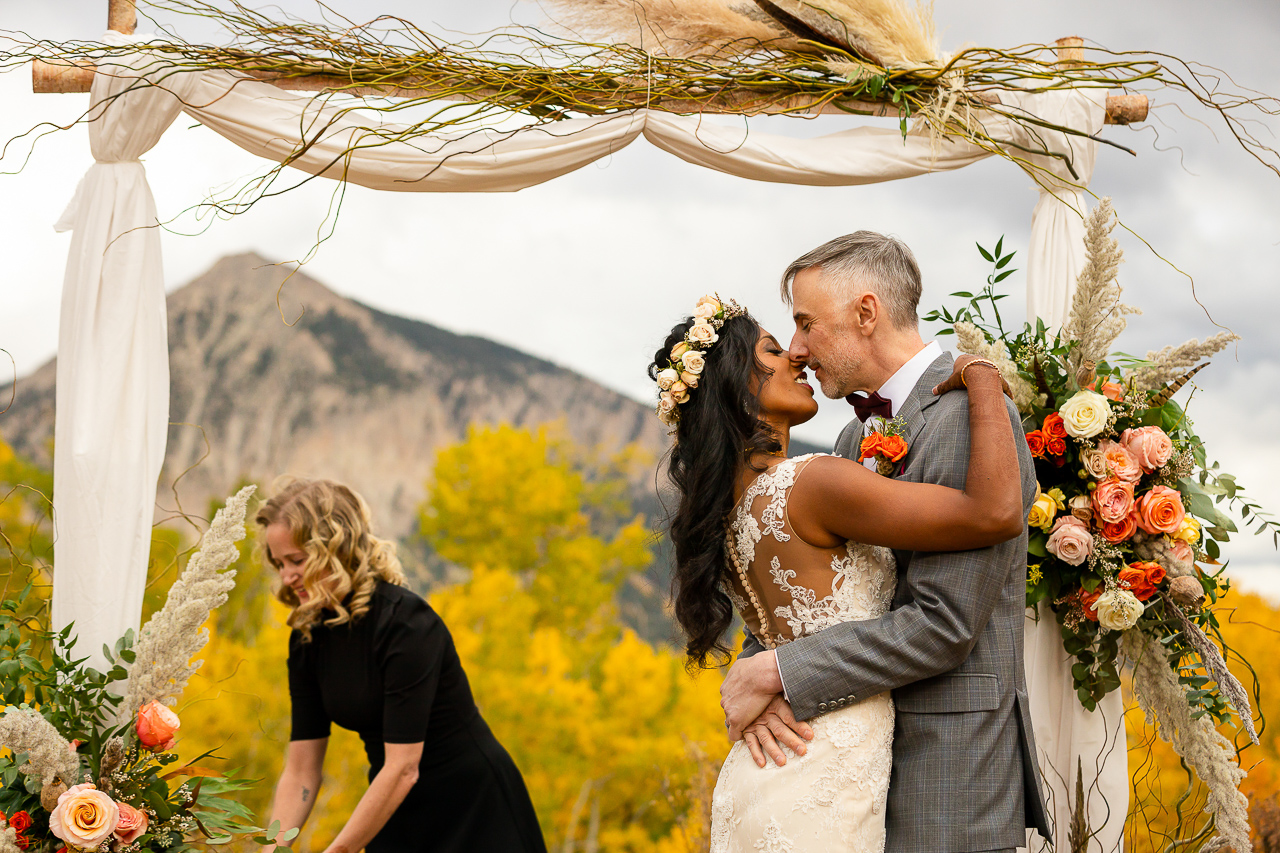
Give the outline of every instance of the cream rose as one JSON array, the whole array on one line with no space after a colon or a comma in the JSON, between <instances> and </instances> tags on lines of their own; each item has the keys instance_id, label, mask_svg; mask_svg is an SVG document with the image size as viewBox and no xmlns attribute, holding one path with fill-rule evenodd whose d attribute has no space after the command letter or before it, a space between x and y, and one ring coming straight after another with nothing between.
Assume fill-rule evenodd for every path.
<instances>
[{"instance_id":1,"label":"cream rose","mask_svg":"<svg viewBox=\"0 0 1280 853\"><path fill-rule=\"evenodd\" d=\"M689 388L698 388L698 375L687 372L680 373L680 381Z\"/></svg>"},{"instance_id":2,"label":"cream rose","mask_svg":"<svg viewBox=\"0 0 1280 853\"><path fill-rule=\"evenodd\" d=\"M693 325L687 334L687 337L690 342L701 347L706 347L715 343L718 339L718 335L715 329L710 324L700 322Z\"/></svg>"},{"instance_id":3,"label":"cream rose","mask_svg":"<svg viewBox=\"0 0 1280 853\"><path fill-rule=\"evenodd\" d=\"M1096 480L1100 480L1104 479L1108 476L1107 467L1107 462L1104 454L1098 448L1092 448L1081 453L1081 461L1082 465L1090 476Z\"/></svg>"},{"instance_id":4,"label":"cream rose","mask_svg":"<svg viewBox=\"0 0 1280 853\"><path fill-rule=\"evenodd\" d=\"M718 313L719 309L718 304L708 303L704 302L699 304L694 310L693 315L698 321L708 321Z\"/></svg>"},{"instance_id":5,"label":"cream rose","mask_svg":"<svg viewBox=\"0 0 1280 853\"><path fill-rule=\"evenodd\" d=\"M117 803L120 814L119 820L114 831L115 836L121 844L126 846L132 843L147 831L148 825L148 819L146 813L126 803Z\"/></svg>"},{"instance_id":6,"label":"cream rose","mask_svg":"<svg viewBox=\"0 0 1280 853\"><path fill-rule=\"evenodd\" d=\"M696 305L695 310L705 305L710 305L714 307L713 313L717 313L720 309L722 307L720 301L715 296L707 294L701 297Z\"/></svg>"},{"instance_id":7,"label":"cream rose","mask_svg":"<svg viewBox=\"0 0 1280 853\"><path fill-rule=\"evenodd\" d=\"M1091 521L1093 514L1090 497L1087 495L1078 495L1068 500L1068 505L1073 516L1087 524Z\"/></svg>"},{"instance_id":8,"label":"cream rose","mask_svg":"<svg viewBox=\"0 0 1280 853\"><path fill-rule=\"evenodd\" d=\"M1029 526L1038 528L1047 532L1053 526L1055 517L1059 508L1057 503L1051 495L1042 492L1037 497L1028 515L1027 522Z\"/></svg>"},{"instance_id":9,"label":"cream rose","mask_svg":"<svg viewBox=\"0 0 1280 853\"><path fill-rule=\"evenodd\" d=\"M700 375L705 367L705 357L703 353L696 351L691 351L686 353L681 361L684 372L695 375Z\"/></svg>"},{"instance_id":10,"label":"cream rose","mask_svg":"<svg viewBox=\"0 0 1280 853\"><path fill-rule=\"evenodd\" d=\"M1071 565L1080 566L1093 551L1093 538L1086 525L1076 517L1069 515L1058 519L1046 544L1046 549L1057 558Z\"/></svg>"},{"instance_id":11,"label":"cream rose","mask_svg":"<svg viewBox=\"0 0 1280 853\"><path fill-rule=\"evenodd\" d=\"M57 805L50 814L49 821L50 831L70 848L95 849L116 830L120 817L120 811L116 803L104 792L100 791L90 782L71 787L59 797Z\"/></svg>"},{"instance_id":12,"label":"cream rose","mask_svg":"<svg viewBox=\"0 0 1280 853\"><path fill-rule=\"evenodd\" d=\"M1127 429L1121 434L1120 441L1136 459L1144 471L1148 473L1166 464L1172 455L1173 447L1170 438L1159 426L1147 426L1134 429Z\"/></svg>"},{"instance_id":13,"label":"cream rose","mask_svg":"<svg viewBox=\"0 0 1280 853\"><path fill-rule=\"evenodd\" d=\"M1134 627L1143 612L1144 606L1133 593L1126 590L1114 589L1103 593L1097 600L1095 604L1099 625L1110 630L1121 631Z\"/></svg>"},{"instance_id":14,"label":"cream rose","mask_svg":"<svg viewBox=\"0 0 1280 853\"><path fill-rule=\"evenodd\" d=\"M660 390L665 391L669 390L680 378L680 373L671 367L660 371L657 375L657 383Z\"/></svg>"},{"instance_id":15,"label":"cream rose","mask_svg":"<svg viewBox=\"0 0 1280 853\"><path fill-rule=\"evenodd\" d=\"M1076 438L1091 438L1102 432L1106 425L1110 416L1110 404L1106 397L1093 391L1082 390L1066 401L1058 411L1063 419L1063 425L1068 434Z\"/></svg>"},{"instance_id":16,"label":"cream rose","mask_svg":"<svg viewBox=\"0 0 1280 853\"><path fill-rule=\"evenodd\" d=\"M673 362L680 362L682 356L689 351L689 345L685 342L681 342L674 346L671 352L670 357Z\"/></svg>"}]
</instances>

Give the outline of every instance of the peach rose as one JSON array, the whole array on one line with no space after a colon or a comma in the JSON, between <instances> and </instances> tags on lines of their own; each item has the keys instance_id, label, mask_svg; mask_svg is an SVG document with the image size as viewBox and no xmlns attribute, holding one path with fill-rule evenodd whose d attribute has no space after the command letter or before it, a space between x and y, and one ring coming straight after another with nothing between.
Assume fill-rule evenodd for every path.
<instances>
[{"instance_id":1,"label":"peach rose","mask_svg":"<svg viewBox=\"0 0 1280 853\"><path fill-rule=\"evenodd\" d=\"M695 374L686 371L681 373L679 381L689 388L698 388L699 375Z\"/></svg>"},{"instance_id":2,"label":"peach rose","mask_svg":"<svg viewBox=\"0 0 1280 853\"><path fill-rule=\"evenodd\" d=\"M682 404L688 401L689 397L688 392L688 387L683 381L675 381L669 390L677 402Z\"/></svg>"},{"instance_id":3,"label":"peach rose","mask_svg":"<svg viewBox=\"0 0 1280 853\"><path fill-rule=\"evenodd\" d=\"M698 351L693 351L685 354L681 360L683 372L697 376L701 374L705 367L705 358L704 354Z\"/></svg>"},{"instance_id":4,"label":"peach rose","mask_svg":"<svg viewBox=\"0 0 1280 853\"><path fill-rule=\"evenodd\" d=\"M680 342L673 347L670 356L671 362L679 362L682 356L689 351L689 345L685 342Z\"/></svg>"},{"instance_id":5,"label":"peach rose","mask_svg":"<svg viewBox=\"0 0 1280 853\"><path fill-rule=\"evenodd\" d=\"M1046 549L1057 558L1071 565L1080 566L1093 551L1093 539L1086 525L1075 516L1067 515L1058 518L1046 543Z\"/></svg>"},{"instance_id":6,"label":"peach rose","mask_svg":"<svg viewBox=\"0 0 1280 853\"><path fill-rule=\"evenodd\" d=\"M1120 521L1134 509L1134 484L1114 478L1109 478L1099 483L1093 493L1093 505L1095 512L1103 523L1111 523Z\"/></svg>"},{"instance_id":7,"label":"peach rose","mask_svg":"<svg viewBox=\"0 0 1280 853\"><path fill-rule=\"evenodd\" d=\"M117 803L120 813L120 817L114 832L115 836L123 846L131 844L148 830L148 819L146 813L126 803Z\"/></svg>"},{"instance_id":8,"label":"peach rose","mask_svg":"<svg viewBox=\"0 0 1280 853\"><path fill-rule=\"evenodd\" d=\"M702 302L695 307L693 315L698 321L708 321L718 313L719 309L719 305L713 302Z\"/></svg>"},{"instance_id":9,"label":"peach rose","mask_svg":"<svg viewBox=\"0 0 1280 853\"><path fill-rule=\"evenodd\" d=\"M116 803L105 792L99 791L91 782L72 786L60 796L56 807L51 813L49 819L50 831L70 847L91 850L96 848L116 830L120 817L120 811Z\"/></svg>"},{"instance_id":10,"label":"peach rose","mask_svg":"<svg viewBox=\"0 0 1280 853\"><path fill-rule=\"evenodd\" d=\"M1180 494L1169 486L1155 486L1155 487L1140 499L1137 506L1138 512L1138 526L1148 534L1164 533L1173 534L1179 530L1185 517L1185 511Z\"/></svg>"},{"instance_id":11,"label":"peach rose","mask_svg":"<svg viewBox=\"0 0 1280 853\"><path fill-rule=\"evenodd\" d=\"M158 702L152 701L138 710L135 729L140 742L154 752L162 752L172 748L176 741L175 734L180 727L180 719L172 710Z\"/></svg>"},{"instance_id":12,"label":"peach rose","mask_svg":"<svg viewBox=\"0 0 1280 853\"><path fill-rule=\"evenodd\" d=\"M1175 540L1171 549L1171 555L1174 560L1181 564L1186 564L1189 569L1190 564L1194 562L1194 551L1191 545L1184 541L1180 540Z\"/></svg>"},{"instance_id":13,"label":"peach rose","mask_svg":"<svg viewBox=\"0 0 1280 853\"><path fill-rule=\"evenodd\" d=\"M1137 513L1130 513L1118 522L1103 522L1098 534L1107 541L1114 544L1126 541L1132 537L1137 530Z\"/></svg>"},{"instance_id":14,"label":"peach rose","mask_svg":"<svg viewBox=\"0 0 1280 853\"><path fill-rule=\"evenodd\" d=\"M1026 434L1026 438L1028 445L1033 457L1043 457L1045 452L1046 442L1046 438L1041 430L1034 430Z\"/></svg>"},{"instance_id":15,"label":"peach rose","mask_svg":"<svg viewBox=\"0 0 1280 853\"><path fill-rule=\"evenodd\" d=\"M1171 438L1158 426L1146 426L1133 429L1127 429L1120 435L1120 443L1124 445L1137 460L1144 472L1148 473L1167 464L1172 454L1173 449Z\"/></svg>"},{"instance_id":16,"label":"peach rose","mask_svg":"<svg viewBox=\"0 0 1280 853\"><path fill-rule=\"evenodd\" d=\"M1107 465L1110 474L1123 481L1135 483L1142 477L1142 469L1137 460L1124 446L1114 441L1104 440L1098 444L1098 450L1102 455Z\"/></svg>"},{"instance_id":17,"label":"peach rose","mask_svg":"<svg viewBox=\"0 0 1280 853\"><path fill-rule=\"evenodd\" d=\"M672 368L667 368L658 372L656 380L658 386L660 390L665 391L669 390L675 382L679 381L680 377L679 372Z\"/></svg>"},{"instance_id":18,"label":"peach rose","mask_svg":"<svg viewBox=\"0 0 1280 853\"><path fill-rule=\"evenodd\" d=\"M1118 402L1123 399L1123 386L1117 383L1109 381L1103 381L1100 391L1103 395L1110 400ZM1096 382L1087 386L1089 390L1099 391Z\"/></svg>"}]
</instances>

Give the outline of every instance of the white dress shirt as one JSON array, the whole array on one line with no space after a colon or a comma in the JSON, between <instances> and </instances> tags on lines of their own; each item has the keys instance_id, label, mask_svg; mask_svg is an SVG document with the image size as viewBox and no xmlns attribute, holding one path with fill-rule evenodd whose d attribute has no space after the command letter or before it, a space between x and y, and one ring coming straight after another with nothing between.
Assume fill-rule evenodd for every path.
<instances>
[{"instance_id":1,"label":"white dress shirt","mask_svg":"<svg viewBox=\"0 0 1280 853\"><path fill-rule=\"evenodd\" d=\"M931 341L903 365L878 389L877 394L892 402L892 411L896 414L930 365L943 353L941 346L935 341ZM873 417L864 424L864 437L874 431L878 426ZM875 458L868 458L862 461L865 467L875 470L877 464Z\"/></svg>"}]
</instances>

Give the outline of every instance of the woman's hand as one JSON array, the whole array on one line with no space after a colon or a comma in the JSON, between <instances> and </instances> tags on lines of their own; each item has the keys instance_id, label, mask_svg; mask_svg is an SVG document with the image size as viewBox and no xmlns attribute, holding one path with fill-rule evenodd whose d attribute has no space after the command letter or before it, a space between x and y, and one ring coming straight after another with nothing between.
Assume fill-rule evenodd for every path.
<instances>
[{"instance_id":1,"label":"woman's hand","mask_svg":"<svg viewBox=\"0 0 1280 853\"><path fill-rule=\"evenodd\" d=\"M998 378L1004 394L1012 398L1011 390L1008 384L999 373L998 368L990 365L989 361L970 354L963 354L956 359L952 375L935 387L932 392L936 395L941 395L953 390L967 389L966 379L972 383L979 372L993 374ZM965 368L972 364L973 366L966 377Z\"/></svg>"}]
</instances>

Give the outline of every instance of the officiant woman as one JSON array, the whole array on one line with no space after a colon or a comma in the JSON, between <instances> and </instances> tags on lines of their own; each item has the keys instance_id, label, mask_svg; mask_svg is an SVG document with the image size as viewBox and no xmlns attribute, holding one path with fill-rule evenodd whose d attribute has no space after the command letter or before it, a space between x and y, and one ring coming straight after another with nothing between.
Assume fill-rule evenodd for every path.
<instances>
[{"instance_id":1,"label":"officiant woman","mask_svg":"<svg viewBox=\"0 0 1280 853\"><path fill-rule=\"evenodd\" d=\"M263 528L264 558L279 574L278 598L291 608L288 667L293 729L271 813L284 830L302 826L311 812L320 783L331 723L359 733L370 764L369 787L328 849L329 853L453 853L546 853L536 816L519 770L479 714L448 629L427 602L408 589L392 543L373 537L370 513L363 499L349 488L328 480L296 480L283 483L257 513L256 522Z\"/></svg>"}]
</instances>

